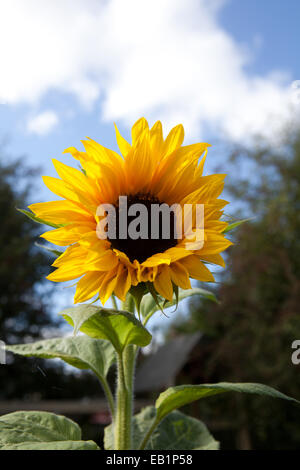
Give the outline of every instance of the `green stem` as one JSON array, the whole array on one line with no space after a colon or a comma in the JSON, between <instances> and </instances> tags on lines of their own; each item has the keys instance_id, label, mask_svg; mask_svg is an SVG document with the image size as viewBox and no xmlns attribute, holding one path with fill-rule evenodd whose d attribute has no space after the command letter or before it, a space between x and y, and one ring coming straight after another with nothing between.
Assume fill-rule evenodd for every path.
<instances>
[{"instance_id":1,"label":"green stem","mask_svg":"<svg viewBox=\"0 0 300 470\"><path fill-rule=\"evenodd\" d=\"M155 312L150 312L145 318L143 322L143 326L146 326L148 322Z\"/></svg>"},{"instance_id":2,"label":"green stem","mask_svg":"<svg viewBox=\"0 0 300 470\"><path fill-rule=\"evenodd\" d=\"M133 392L133 383L135 364L136 349L138 349L133 345L128 345L125 349L123 359L125 377L126 385L128 389L132 394Z\"/></svg>"},{"instance_id":3,"label":"green stem","mask_svg":"<svg viewBox=\"0 0 300 470\"><path fill-rule=\"evenodd\" d=\"M125 379L123 356L122 354L118 354L118 363L117 361L118 369L117 396L117 405L114 437L115 439L115 450L131 450L131 439L132 407L132 391L126 386L126 377Z\"/></svg>"},{"instance_id":4,"label":"green stem","mask_svg":"<svg viewBox=\"0 0 300 470\"><path fill-rule=\"evenodd\" d=\"M157 426L159 424L157 420L155 419L153 423L149 429L142 442L138 450L144 450L147 444L149 439L150 439L151 435Z\"/></svg>"},{"instance_id":5,"label":"green stem","mask_svg":"<svg viewBox=\"0 0 300 470\"><path fill-rule=\"evenodd\" d=\"M124 353L118 355L117 401L116 418L114 432L115 450L132 450L132 421L133 399L133 381L135 364L135 360L138 348L133 345L128 345L123 352ZM134 315L134 301L131 295L129 293L122 305L122 309L129 311Z\"/></svg>"},{"instance_id":6,"label":"green stem","mask_svg":"<svg viewBox=\"0 0 300 470\"><path fill-rule=\"evenodd\" d=\"M116 310L118 310L118 307L115 295L113 293L111 298L112 298L113 309L114 308Z\"/></svg>"},{"instance_id":7,"label":"green stem","mask_svg":"<svg viewBox=\"0 0 300 470\"><path fill-rule=\"evenodd\" d=\"M134 316L135 310L135 305L133 297L128 293L126 297L126 299L122 304L122 309L131 312Z\"/></svg>"}]
</instances>

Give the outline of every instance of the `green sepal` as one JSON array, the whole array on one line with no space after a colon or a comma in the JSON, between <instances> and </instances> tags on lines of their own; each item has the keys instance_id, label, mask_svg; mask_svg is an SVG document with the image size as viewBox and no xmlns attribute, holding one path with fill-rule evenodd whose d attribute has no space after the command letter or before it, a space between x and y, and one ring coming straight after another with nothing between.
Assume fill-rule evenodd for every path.
<instances>
[{"instance_id":1,"label":"green sepal","mask_svg":"<svg viewBox=\"0 0 300 470\"><path fill-rule=\"evenodd\" d=\"M25 215L32 220L38 223L43 225L47 225L54 228L59 228L64 226L64 224L55 224L42 219L38 218L33 212L22 209L16 208L17 210Z\"/></svg>"},{"instance_id":2,"label":"green sepal","mask_svg":"<svg viewBox=\"0 0 300 470\"><path fill-rule=\"evenodd\" d=\"M148 281L147 284L148 289L156 305L161 312L166 316L165 312L164 312L163 308L159 302L158 294L157 293L152 283Z\"/></svg>"},{"instance_id":3,"label":"green sepal","mask_svg":"<svg viewBox=\"0 0 300 470\"><path fill-rule=\"evenodd\" d=\"M242 224L251 220L253 220L253 216L252 218L250 218L239 220L230 224L224 229L222 233L227 233L233 230Z\"/></svg>"},{"instance_id":4,"label":"green sepal","mask_svg":"<svg viewBox=\"0 0 300 470\"><path fill-rule=\"evenodd\" d=\"M39 248L43 249L48 252L57 257L61 256L64 252L62 251L53 249L47 246L37 242L33 243Z\"/></svg>"},{"instance_id":5,"label":"green sepal","mask_svg":"<svg viewBox=\"0 0 300 470\"><path fill-rule=\"evenodd\" d=\"M147 287L145 283L141 283L136 286L132 286L129 292L132 297L133 297L136 309L138 313L139 319L140 317L140 310L141 302L143 298L143 296L147 294L148 292Z\"/></svg>"}]
</instances>

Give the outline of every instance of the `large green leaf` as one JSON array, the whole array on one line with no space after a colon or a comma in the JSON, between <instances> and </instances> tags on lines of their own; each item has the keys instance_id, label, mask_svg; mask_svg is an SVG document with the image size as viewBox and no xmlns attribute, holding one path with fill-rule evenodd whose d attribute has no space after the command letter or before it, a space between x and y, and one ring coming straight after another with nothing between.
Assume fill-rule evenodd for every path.
<instances>
[{"instance_id":1,"label":"large green leaf","mask_svg":"<svg viewBox=\"0 0 300 470\"><path fill-rule=\"evenodd\" d=\"M28 442L17 444L11 444L0 446L0 450L4 451L7 450L11 451L16 450L49 450L47 451L58 450L100 450L96 443L93 441L55 441L51 442Z\"/></svg>"},{"instance_id":2,"label":"large green leaf","mask_svg":"<svg viewBox=\"0 0 300 470\"><path fill-rule=\"evenodd\" d=\"M197 288L187 289L188 290L179 289L178 296L178 302L187 298L197 295L199 295L207 299L217 303L218 301L214 293L202 288L196 287ZM152 295L149 293L142 298L141 305L141 313L143 317L151 315L160 309L156 303ZM177 300L174 296L174 299L170 302L164 303L162 300L161 307L167 308L177 304Z\"/></svg>"},{"instance_id":3,"label":"large green leaf","mask_svg":"<svg viewBox=\"0 0 300 470\"><path fill-rule=\"evenodd\" d=\"M17 207L17 210L25 215L32 220L38 223L43 225L47 225L54 228L58 228L64 226L61 224L55 224L42 219L38 218L33 212L22 209L18 209Z\"/></svg>"},{"instance_id":4,"label":"large green leaf","mask_svg":"<svg viewBox=\"0 0 300 470\"><path fill-rule=\"evenodd\" d=\"M172 387L161 393L156 401L155 405L157 412L157 422L159 422L170 412L187 404L206 397L232 391L237 392L270 396L271 397L285 399L300 404L300 402L266 385L253 383L224 383L197 385L185 385Z\"/></svg>"},{"instance_id":5,"label":"large green leaf","mask_svg":"<svg viewBox=\"0 0 300 470\"><path fill-rule=\"evenodd\" d=\"M219 450L219 444L210 433L204 423L194 418L185 415L178 411L173 411L161 422L155 432L149 440L146 449L165 450Z\"/></svg>"},{"instance_id":6,"label":"large green leaf","mask_svg":"<svg viewBox=\"0 0 300 470\"><path fill-rule=\"evenodd\" d=\"M208 450L206 449L215 450L219 448L219 443L213 437L202 422L187 416L180 412L174 411L160 423L150 438L145 448L152 450ZM133 418L133 449L137 450L156 417L156 411L154 407L147 407ZM113 426L111 425L105 428L104 441L105 450L113 450L114 441L113 430Z\"/></svg>"},{"instance_id":7,"label":"large green leaf","mask_svg":"<svg viewBox=\"0 0 300 470\"><path fill-rule=\"evenodd\" d=\"M48 359L60 358L65 362L79 369L90 369L101 379L105 378L112 364L116 360L115 356L115 352L112 346L108 341L97 339L93 339L86 336L76 336L78 337L57 338L39 341L34 343L25 344L10 346L6 346L7 350L20 355L29 357L33 356Z\"/></svg>"},{"instance_id":8,"label":"large green leaf","mask_svg":"<svg viewBox=\"0 0 300 470\"><path fill-rule=\"evenodd\" d=\"M100 448L92 441L82 441L80 427L73 421L65 417L46 412L28 411L18 411L20 412L11 413L0 417L0 450L23 450L27 449L38 450L82 450L86 449L91 450L96 450Z\"/></svg>"},{"instance_id":9,"label":"large green leaf","mask_svg":"<svg viewBox=\"0 0 300 470\"><path fill-rule=\"evenodd\" d=\"M104 339L111 342L117 352L121 353L128 344L134 344L142 347L148 345L152 338L150 334L142 324L130 313L126 311L122 311L111 309L106 309L90 305L84 305L64 310L61 314L74 328L75 335L79 330L93 338Z\"/></svg>"}]
</instances>

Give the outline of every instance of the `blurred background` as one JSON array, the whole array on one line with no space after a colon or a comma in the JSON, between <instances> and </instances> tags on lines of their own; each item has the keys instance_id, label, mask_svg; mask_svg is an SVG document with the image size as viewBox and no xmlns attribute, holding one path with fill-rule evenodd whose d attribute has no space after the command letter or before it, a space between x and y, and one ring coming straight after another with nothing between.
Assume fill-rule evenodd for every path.
<instances>
[{"instance_id":1,"label":"blurred background","mask_svg":"<svg viewBox=\"0 0 300 470\"><path fill-rule=\"evenodd\" d=\"M70 165L77 165L62 151L71 145L81 149L80 140L88 136L116 150L113 122L117 123L125 137L130 138L130 126L142 115L152 124L159 118L167 132L174 124L183 123L186 133L185 144L203 140L211 143L205 171L227 173L224 198L231 202L225 211L234 218L251 218L231 235L234 245L226 253L226 270L216 272L217 284L207 287L214 290L220 303L199 299L183 303L176 312L168 311L168 318L157 314L150 325L155 339L152 347L139 357L136 376L137 409L149 403L166 387L175 384L227 381L262 382L300 399L299 365L292 363L292 342L300 338L300 67L298 58L300 3L296 0L59 0L2 0L0 6L0 215L0 340L12 344L71 334L69 329L56 313L73 303L74 288L45 281L54 258L35 244L43 230L17 211L32 203L56 198L42 183L41 175L56 176L50 159L57 158ZM42 409L68 415L84 426L84 438L101 441L103 427L110 421L99 384L91 374L64 366L61 362L21 358L7 354L6 365L0 365L0 414L22 409ZM260 398L227 394L194 404L184 410L205 422L224 449L300 449L300 411L288 403ZM113 370L110 380L114 384Z\"/></svg>"}]
</instances>

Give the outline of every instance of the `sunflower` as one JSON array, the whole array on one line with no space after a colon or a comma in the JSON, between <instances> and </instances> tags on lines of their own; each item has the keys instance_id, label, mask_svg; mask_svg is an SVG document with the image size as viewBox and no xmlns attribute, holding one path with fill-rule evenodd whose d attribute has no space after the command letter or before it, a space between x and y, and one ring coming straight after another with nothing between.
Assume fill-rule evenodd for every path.
<instances>
[{"instance_id":1,"label":"sunflower","mask_svg":"<svg viewBox=\"0 0 300 470\"><path fill-rule=\"evenodd\" d=\"M59 178L43 177L45 185L62 199L56 201L33 204L28 208L38 217L58 227L41 235L48 242L68 248L52 263L56 269L47 277L52 281L60 282L78 279L74 301L80 303L98 295L103 305L113 293L124 302L127 293L133 286L148 285L164 299L172 300L176 288L191 289L190 278L205 282L214 282L214 277L208 268L209 264L225 266L221 253L232 243L223 234L228 223L220 220L227 202L219 198L223 188L225 174L202 176L203 168L209 144L201 143L183 146L184 130L182 125L175 126L164 140L161 122L157 121L150 130L146 120L142 118L132 126L132 144L128 143L121 135L116 126L116 137L121 155L90 139L83 141L85 151L79 151L72 146L63 153L70 153L80 164L79 170L55 160L53 162ZM97 210L102 204L110 204L116 209L115 220L117 227L121 219L120 196L127 196L128 209L134 204L142 204L149 209L155 204L179 205L190 204L204 204L204 238L201 244L194 243L187 244L187 238L161 237L141 239L99 237L97 230L100 219ZM171 220L171 229L177 224L174 216Z\"/></svg>"}]
</instances>

